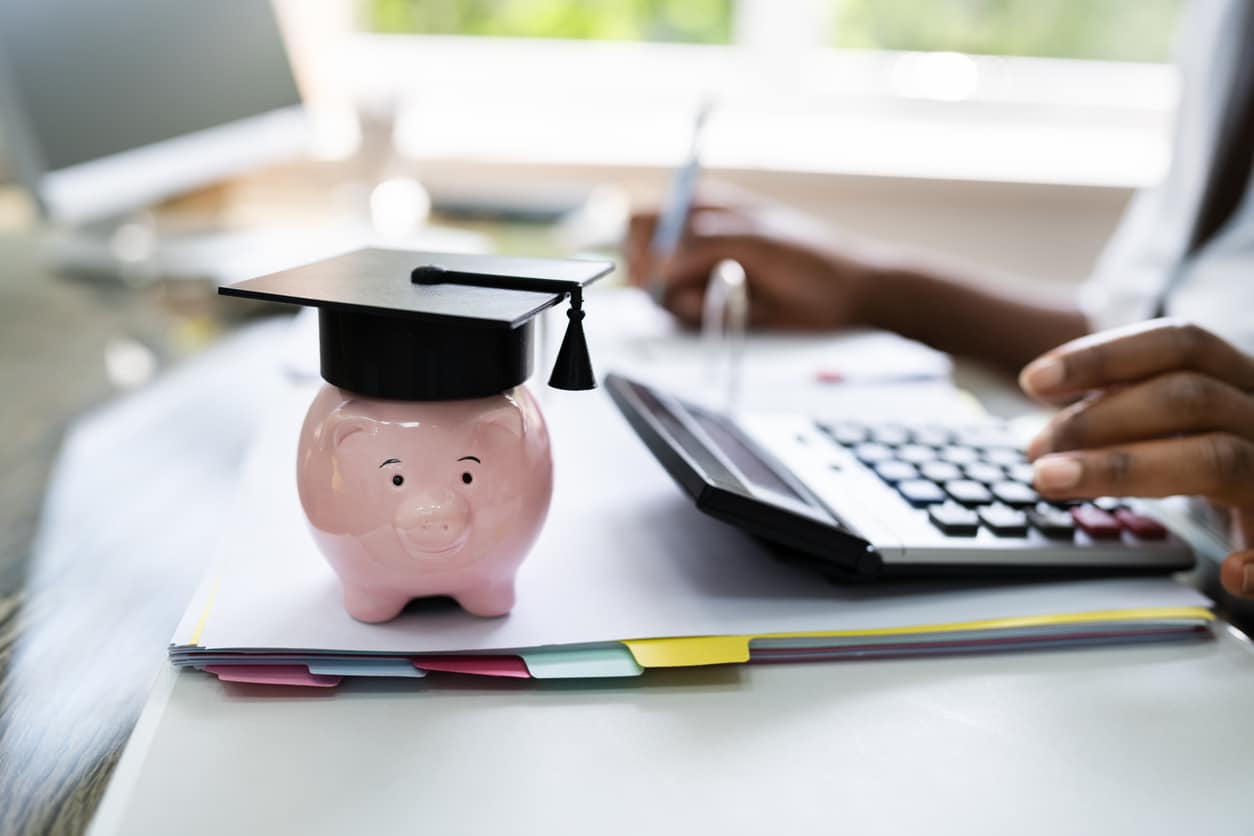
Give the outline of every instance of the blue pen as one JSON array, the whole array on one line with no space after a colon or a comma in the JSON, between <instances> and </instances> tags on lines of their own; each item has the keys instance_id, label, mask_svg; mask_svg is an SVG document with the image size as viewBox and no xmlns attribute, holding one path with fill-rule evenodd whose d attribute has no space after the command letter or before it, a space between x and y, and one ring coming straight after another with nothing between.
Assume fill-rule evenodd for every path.
<instances>
[{"instance_id":1,"label":"blue pen","mask_svg":"<svg viewBox=\"0 0 1254 836\"><path fill-rule=\"evenodd\" d=\"M648 290L653 299L660 303L665 291L665 283L660 270L674 253L680 242L693 200L700 169L700 139L713 102L707 99L699 107L694 122L689 154L687 161L676 170L669 187L667 197L651 240L650 248L656 267L648 283Z\"/></svg>"}]
</instances>

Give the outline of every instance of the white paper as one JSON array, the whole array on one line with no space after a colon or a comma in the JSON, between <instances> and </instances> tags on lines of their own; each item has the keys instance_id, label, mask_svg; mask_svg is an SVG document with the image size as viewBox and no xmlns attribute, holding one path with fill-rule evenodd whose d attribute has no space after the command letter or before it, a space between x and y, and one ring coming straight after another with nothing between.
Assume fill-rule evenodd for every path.
<instances>
[{"instance_id":1,"label":"white paper","mask_svg":"<svg viewBox=\"0 0 1254 836\"><path fill-rule=\"evenodd\" d=\"M225 538L215 600L199 643L205 648L327 650L406 653L522 648L652 637L860 629L948 623L980 619L1148 607L1206 606L1202 595L1165 578L1009 584L951 583L898 583L876 586L835 586L810 573L776 562L759 544L735 528L701 515L648 453L603 392L551 394L545 407L554 443L557 488L545 531L518 576L518 605L508 617L484 620L457 610L410 613L381 626L356 622L342 608L338 582L309 537L297 497L294 478L297 432L312 389L294 390L292 399L267 422L243 477L239 519Z\"/></svg>"}]
</instances>

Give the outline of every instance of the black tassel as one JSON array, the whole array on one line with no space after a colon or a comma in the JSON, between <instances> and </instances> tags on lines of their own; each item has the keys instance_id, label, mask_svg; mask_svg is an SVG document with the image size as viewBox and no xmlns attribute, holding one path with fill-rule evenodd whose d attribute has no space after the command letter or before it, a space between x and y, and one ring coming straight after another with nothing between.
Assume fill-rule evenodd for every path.
<instances>
[{"instance_id":1,"label":"black tassel","mask_svg":"<svg viewBox=\"0 0 1254 836\"><path fill-rule=\"evenodd\" d=\"M506 276L452 271L435 264L425 264L414 268L411 273L411 281L416 284L431 285L444 283L541 293L569 294L568 326L558 353L549 382L552 388L575 391L595 389L596 384L582 323L585 314L582 308L582 286L579 281L530 277Z\"/></svg>"},{"instance_id":2,"label":"black tassel","mask_svg":"<svg viewBox=\"0 0 1254 836\"><path fill-rule=\"evenodd\" d=\"M571 291L570 307L567 313L568 323L548 384L554 388L574 391L595 389L596 385L582 322L585 316L582 306L582 292L576 289Z\"/></svg>"}]
</instances>

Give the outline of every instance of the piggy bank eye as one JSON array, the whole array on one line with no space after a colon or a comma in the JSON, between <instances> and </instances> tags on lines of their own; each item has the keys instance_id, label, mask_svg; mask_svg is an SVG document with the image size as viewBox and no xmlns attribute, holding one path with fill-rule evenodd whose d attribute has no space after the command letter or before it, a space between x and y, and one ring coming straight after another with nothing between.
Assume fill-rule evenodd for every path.
<instances>
[{"instance_id":1,"label":"piggy bank eye","mask_svg":"<svg viewBox=\"0 0 1254 836\"><path fill-rule=\"evenodd\" d=\"M401 486L404 482L404 477L398 474L392 477L392 483L396 486Z\"/></svg>"},{"instance_id":2,"label":"piggy bank eye","mask_svg":"<svg viewBox=\"0 0 1254 836\"><path fill-rule=\"evenodd\" d=\"M467 472L463 472L461 478L463 483L468 485L472 483L473 477L471 473Z\"/></svg>"}]
</instances>

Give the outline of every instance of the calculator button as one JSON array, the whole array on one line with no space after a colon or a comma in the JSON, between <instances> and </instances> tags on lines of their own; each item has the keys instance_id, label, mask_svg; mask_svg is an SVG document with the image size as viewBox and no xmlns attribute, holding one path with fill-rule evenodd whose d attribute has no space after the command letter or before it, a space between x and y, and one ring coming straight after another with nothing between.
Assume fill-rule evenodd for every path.
<instances>
[{"instance_id":1,"label":"calculator button","mask_svg":"<svg viewBox=\"0 0 1254 836\"><path fill-rule=\"evenodd\" d=\"M883 425L870 428L870 437L872 441L891 446L897 446L907 444L909 437L907 430L902 427L894 425Z\"/></svg>"},{"instance_id":2,"label":"calculator button","mask_svg":"<svg viewBox=\"0 0 1254 836\"><path fill-rule=\"evenodd\" d=\"M922 480L910 480L898 483L897 488L900 494L911 503L917 506L929 505L943 502L946 498L945 492L933 482Z\"/></svg>"},{"instance_id":3,"label":"calculator button","mask_svg":"<svg viewBox=\"0 0 1254 836\"><path fill-rule=\"evenodd\" d=\"M980 462L975 462L967 465L963 468L966 478L986 484L991 485L1004 481L1006 477L1002 468L996 465Z\"/></svg>"},{"instance_id":4,"label":"calculator button","mask_svg":"<svg viewBox=\"0 0 1254 836\"><path fill-rule=\"evenodd\" d=\"M979 516L989 529L999 536L1014 536L1019 537L1026 536L1027 530L1027 518L1024 512L1002 505L982 506L978 511Z\"/></svg>"},{"instance_id":5,"label":"calculator button","mask_svg":"<svg viewBox=\"0 0 1254 836\"><path fill-rule=\"evenodd\" d=\"M897 450L897 457L905 461L915 464L920 464L931 461L936 459L936 452L930 447L917 444L908 444L901 447Z\"/></svg>"},{"instance_id":6,"label":"calculator button","mask_svg":"<svg viewBox=\"0 0 1254 836\"><path fill-rule=\"evenodd\" d=\"M1045 503L1041 503L1036 508L1027 510L1026 515L1029 523L1047 537L1058 539L1072 539L1075 528L1075 523L1069 511L1055 508Z\"/></svg>"},{"instance_id":7,"label":"calculator button","mask_svg":"<svg viewBox=\"0 0 1254 836\"><path fill-rule=\"evenodd\" d=\"M931 461L923 464L919 469L924 478L940 483L961 479L963 474L958 466L952 463L943 461Z\"/></svg>"},{"instance_id":8,"label":"calculator button","mask_svg":"<svg viewBox=\"0 0 1254 836\"><path fill-rule=\"evenodd\" d=\"M1055 509L1068 512L1073 508L1086 504L1085 500L1069 500L1064 499L1060 500L1049 500L1038 504L1038 508L1042 505L1047 505Z\"/></svg>"},{"instance_id":9,"label":"calculator button","mask_svg":"<svg viewBox=\"0 0 1254 836\"><path fill-rule=\"evenodd\" d=\"M1017 482L1002 481L991 486L992 493L1004 504L1014 506L1027 506L1035 504L1040 498L1036 491L1030 486Z\"/></svg>"},{"instance_id":10,"label":"calculator button","mask_svg":"<svg viewBox=\"0 0 1254 836\"><path fill-rule=\"evenodd\" d=\"M953 436L949 431L940 428L932 427L923 427L915 430L912 434L912 441L917 444L938 448L945 446L951 443Z\"/></svg>"},{"instance_id":11,"label":"calculator button","mask_svg":"<svg viewBox=\"0 0 1254 836\"><path fill-rule=\"evenodd\" d=\"M967 479L949 481L944 484L945 491L955 500L966 505L980 505L990 503L993 498L988 489L982 483Z\"/></svg>"},{"instance_id":12,"label":"calculator button","mask_svg":"<svg viewBox=\"0 0 1254 836\"><path fill-rule=\"evenodd\" d=\"M1016 445L1009 435L1003 428L995 426L986 426L963 429L957 432L956 444L974 447L997 448L1012 448Z\"/></svg>"},{"instance_id":13,"label":"calculator button","mask_svg":"<svg viewBox=\"0 0 1254 836\"><path fill-rule=\"evenodd\" d=\"M1153 519L1134 512L1126 508L1120 508L1115 511L1114 515L1118 522L1127 530L1140 539L1147 540L1158 540L1165 539L1168 533L1166 528Z\"/></svg>"},{"instance_id":14,"label":"calculator button","mask_svg":"<svg viewBox=\"0 0 1254 836\"><path fill-rule=\"evenodd\" d=\"M865 464L870 465L893 458L893 451L889 448L881 444L875 443L863 443L854 448L854 453L857 458Z\"/></svg>"},{"instance_id":15,"label":"calculator button","mask_svg":"<svg viewBox=\"0 0 1254 836\"><path fill-rule=\"evenodd\" d=\"M983 459L988 462L1005 466L1012 466L1026 462L1022 452L1016 449L998 447L984 450Z\"/></svg>"},{"instance_id":16,"label":"calculator button","mask_svg":"<svg viewBox=\"0 0 1254 836\"><path fill-rule=\"evenodd\" d=\"M887 482L894 484L903 481L918 479L919 474L915 466L907 462L893 459L889 459L875 464L875 472Z\"/></svg>"},{"instance_id":17,"label":"calculator button","mask_svg":"<svg viewBox=\"0 0 1254 836\"><path fill-rule=\"evenodd\" d=\"M843 446L852 446L862 443L868 439L868 430L864 425L850 422L841 422L833 424L823 424L819 427L835 441Z\"/></svg>"},{"instance_id":18,"label":"calculator button","mask_svg":"<svg viewBox=\"0 0 1254 836\"><path fill-rule=\"evenodd\" d=\"M1005 468L1010 480L1030 485L1034 480L1034 469L1031 464L1021 463Z\"/></svg>"},{"instance_id":19,"label":"calculator button","mask_svg":"<svg viewBox=\"0 0 1254 836\"><path fill-rule=\"evenodd\" d=\"M932 523L944 533L953 536L973 536L978 532L979 524L979 517L975 512L955 503L946 503L931 506L928 510L928 516Z\"/></svg>"},{"instance_id":20,"label":"calculator button","mask_svg":"<svg viewBox=\"0 0 1254 836\"><path fill-rule=\"evenodd\" d=\"M967 464L972 463L978 460L978 454L976 450L970 447L954 446L948 446L940 451L940 459L956 464Z\"/></svg>"},{"instance_id":21,"label":"calculator button","mask_svg":"<svg viewBox=\"0 0 1254 836\"><path fill-rule=\"evenodd\" d=\"M1091 503L1097 507L1112 514L1119 509L1124 507L1124 503L1118 498L1108 497L1101 497L1091 500Z\"/></svg>"},{"instance_id":22,"label":"calculator button","mask_svg":"<svg viewBox=\"0 0 1254 836\"><path fill-rule=\"evenodd\" d=\"M1070 510L1073 519L1077 526L1087 534L1094 539L1112 539L1120 537L1121 528L1119 522L1109 513L1092 505L1081 505Z\"/></svg>"}]
</instances>

